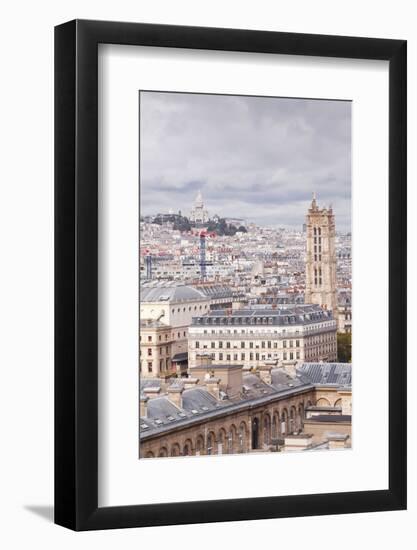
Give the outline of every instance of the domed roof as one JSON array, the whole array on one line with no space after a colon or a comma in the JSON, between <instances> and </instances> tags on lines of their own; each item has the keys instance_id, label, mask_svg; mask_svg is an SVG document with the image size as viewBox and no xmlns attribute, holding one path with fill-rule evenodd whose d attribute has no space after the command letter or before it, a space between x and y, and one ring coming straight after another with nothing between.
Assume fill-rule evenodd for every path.
<instances>
[{"instance_id":1,"label":"domed roof","mask_svg":"<svg viewBox=\"0 0 417 550\"><path fill-rule=\"evenodd\" d=\"M203 199L202 195L201 190L199 190L196 197L195 202L195 206L198 207L202 208L203 206Z\"/></svg>"},{"instance_id":2,"label":"domed roof","mask_svg":"<svg viewBox=\"0 0 417 550\"><path fill-rule=\"evenodd\" d=\"M143 285L140 289L140 302L158 302L156 301L164 302L201 301L207 300L206 296L196 288L187 285L163 286L151 286Z\"/></svg>"}]
</instances>

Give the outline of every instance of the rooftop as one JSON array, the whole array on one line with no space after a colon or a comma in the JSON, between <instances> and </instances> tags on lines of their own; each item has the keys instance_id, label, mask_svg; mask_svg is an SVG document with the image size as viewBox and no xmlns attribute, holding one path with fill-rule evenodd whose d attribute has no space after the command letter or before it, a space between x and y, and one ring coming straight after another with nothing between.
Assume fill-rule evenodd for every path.
<instances>
[{"instance_id":1,"label":"rooftop","mask_svg":"<svg viewBox=\"0 0 417 550\"><path fill-rule=\"evenodd\" d=\"M257 375L250 373L243 376L242 395L237 399L231 400L225 395L220 399L216 399L207 389L204 385L182 390L182 408L177 407L169 398L170 393L149 399L147 403L147 416L140 419L140 432L142 438L159 434L173 427L178 427L203 420L207 421L215 416L237 411L246 407L271 401L279 396L289 395L298 391L312 389L312 385L299 382L296 386L292 383L275 385L265 383ZM162 388L165 382L161 380L143 381L141 383L141 390L151 385ZM176 386L186 383L186 379L173 381ZM165 388L169 392L169 386Z\"/></svg>"},{"instance_id":2,"label":"rooftop","mask_svg":"<svg viewBox=\"0 0 417 550\"><path fill-rule=\"evenodd\" d=\"M172 302L195 301L204 301L208 299L204 294L192 286L184 285L171 285L168 283L164 282L164 286L160 285L142 284L140 288L140 303L151 302Z\"/></svg>"},{"instance_id":3,"label":"rooftop","mask_svg":"<svg viewBox=\"0 0 417 550\"><path fill-rule=\"evenodd\" d=\"M232 298L234 294L232 290L228 287L223 285L202 285L197 287L180 283L173 281L150 280L141 282L140 291L140 302L161 302L204 301L210 299Z\"/></svg>"},{"instance_id":4,"label":"rooftop","mask_svg":"<svg viewBox=\"0 0 417 550\"><path fill-rule=\"evenodd\" d=\"M333 384L350 386L352 383L352 363L302 363L297 369L297 374L310 380L311 383L318 384Z\"/></svg>"},{"instance_id":5,"label":"rooftop","mask_svg":"<svg viewBox=\"0 0 417 550\"><path fill-rule=\"evenodd\" d=\"M220 399L216 399L208 390L206 386L200 384L182 391L182 404L181 409L170 400L169 388L184 388L188 378L167 381L160 379L141 379L140 383L141 395L144 395L144 390L150 388L161 388L161 395L150 399L147 403L147 416L140 419L140 431L143 438L159 434L173 427L181 427L189 423L196 423L210 420L215 416L236 412L247 407L270 402L279 398L314 389L314 384L309 377L297 371L297 377L292 377L284 368L276 368L271 370L271 384L267 383L254 373L244 373L242 379L242 391L239 397L231 400L224 392ZM351 422L351 415L320 414L305 422ZM225 368L224 365L210 365L210 369ZM338 366L343 364L335 364L323 363L322 366ZM351 369L351 364L345 364L346 368ZM320 384L325 384L321 380Z\"/></svg>"},{"instance_id":6,"label":"rooftop","mask_svg":"<svg viewBox=\"0 0 417 550\"><path fill-rule=\"evenodd\" d=\"M203 316L193 317L192 325L213 325L217 324L248 325L258 324L281 325L305 325L323 321L334 320L330 310L326 310L315 304L300 305L289 307L253 307L246 309L227 310L229 309L212 310Z\"/></svg>"}]
</instances>

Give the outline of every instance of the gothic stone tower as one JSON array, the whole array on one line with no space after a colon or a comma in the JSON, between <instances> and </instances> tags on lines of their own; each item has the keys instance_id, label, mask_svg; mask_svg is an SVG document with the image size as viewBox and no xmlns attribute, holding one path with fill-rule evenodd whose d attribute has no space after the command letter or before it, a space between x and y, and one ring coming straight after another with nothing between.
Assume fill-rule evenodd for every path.
<instances>
[{"instance_id":1,"label":"gothic stone tower","mask_svg":"<svg viewBox=\"0 0 417 550\"><path fill-rule=\"evenodd\" d=\"M306 218L306 280L305 303L311 303L318 304L333 311L333 317L337 320L336 272L335 235L335 218L331 207L320 209L317 205L315 195L313 195L313 199Z\"/></svg>"}]
</instances>

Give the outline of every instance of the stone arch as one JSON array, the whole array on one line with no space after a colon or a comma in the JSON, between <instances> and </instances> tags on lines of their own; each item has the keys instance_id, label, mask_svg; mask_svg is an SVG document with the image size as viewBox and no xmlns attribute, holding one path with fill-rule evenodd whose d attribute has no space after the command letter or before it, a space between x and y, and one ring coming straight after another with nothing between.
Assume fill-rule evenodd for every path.
<instances>
[{"instance_id":1,"label":"stone arch","mask_svg":"<svg viewBox=\"0 0 417 550\"><path fill-rule=\"evenodd\" d=\"M183 456L190 456L194 454L193 452L193 448L192 441L189 439L188 439L184 442L183 451Z\"/></svg>"},{"instance_id":2,"label":"stone arch","mask_svg":"<svg viewBox=\"0 0 417 550\"><path fill-rule=\"evenodd\" d=\"M218 453L221 454L227 453L227 436L226 431L224 428L220 428L219 433L218 431L217 441Z\"/></svg>"},{"instance_id":3,"label":"stone arch","mask_svg":"<svg viewBox=\"0 0 417 550\"><path fill-rule=\"evenodd\" d=\"M272 424L272 428L271 435L273 439L277 439L279 435L279 414L277 411L273 411Z\"/></svg>"},{"instance_id":4,"label":"stone arch","mask_svg":"<svg viewBox=\"0 0 417 550\"><path fill-rule=\"evenodd\" d=\"M196 454L199 455L203 455L205 454L205 450L204 439L203 435L199 434L196 439L195 450Z\"/></svg>"},{"instance_id":5,"label":"stone arch","mask_svg":"<svg viewBox=\"0 0 417 550\"><path fill-rule=\"evenodd\" d=\"M316 406L322 407L325 406L330 406L330 403L328 399L324 397L322 397L318 399L316 403Z\"/></svg>"},{"instance_id":6,"label":"stone arch","mask_svg":"<svg viewBox=\"0 0 417 550\"><path fill-rule=\"evenodd\" d=\"M303 429L304 423L305 413L304 408L304 404L302 401L298 406L298 429Z\"/></svg>"},{"instance_id":7,"label":"stone arch","mask_svg":"<svg viewBox=\"0 0 417 550\"><path fill-rule=\"evenodd\" d=\"M295 406L293 404L290 409L290 412L289 431L291 434L295 432L297 428L296 424L297 410Z\"/></svg>"},{"instance_id":8,"label":"stone arch","mask_svg":"<svg viewBox=\"0 0 417 550\"><path fill-rule=\"evenodd\" d=\"M211 430L209 432L207 436L206 453L208 455L212 455L216 453L216 438L215 433Z\"/></svg>"},{"instance_id":9,"label":"stone arch","mask_svg":"<svg viewBox=\"0 0 417 550\"><path fill-rule=\"evenodd\" d=\"M228 438L228 454L232 454L236 453L238 446L238 440L237 429L235 425L236 424L231 424L229 429Z\"/></svg>"},{"instance_id":10,"label":"stone arch","mask_svg":"<svg viewBox=\"0 0 417 550\"><path fill-rule=\"evenodd\" d=\"M260 423L258 417L254 417L252 420L252 449L258 449L260 446Z\"/></svg>"},{"instance_id":11,"label":"stone arch","mask_svg":"<svg viewBox=\"0 0 417 550\"><path fill-rule=\"evenodd\" d=\"M159 453L159 457L167 457L168 455L168 449L164 446L160 448Z\"/></svg>"},{"instance_id":12,"label":"stone arch","mask_svg":"<svg viewBox=\"0 0 417 550\"><path fill-rule=\"evenodd\" d=\"M154 458L154 453L152 451L148 451L145 455L145 458Z\"/></svg>"},{"instance_id":13,"label":"stone arch","mask_svg":"<svg viewBox=\"0 0 417 550\"><path fill-rule=\"evenodd\" d=\"M289 430L288 419L288 412L287 408L283 408L281 412L281 416L280 429L282 435L288 435Z\"/></svg>"},{"instance_id":14,"label":"stone arch","mask_svg":"<svg viewBox=\"0 0 417 550\"><path fill-rule=\"evenodd\" d=\"M240 423L239 430L239 451L242 452L247 452L248 450L249 432L247 424L244 420Z\"/></svg>"},{"instance_id":15,"label":"stone arch","mask_svg":"<svg viewBox=\"0 0 417 550\"><path fill-rule=\"evenodd\" d=\"M266 446L270 445L271 433L271 422L270 413L266 412L263 417L263 426L262 435L263 445Z\"/></svg>"},{"instance_id":16,"label":"stone arch","mask_svg":"<svg viewBox=\"0 0 417 550\"><path fill-rule=\"evenodd\" d=\"M334 404L334 407L342 407L342 399L340 398L336 400Z\"/></svg>"},{"instance_id":17,"label":"stone arch","mask_svg":"<svg viewBox=\"0 0 417 550\"><path fill-rule=\"evenodd\" d=\"M180 456L181 452L180 451L180 447L178 443L174 443L171 447L171 457L173 457Z\"/></svg>"}]
</instances>

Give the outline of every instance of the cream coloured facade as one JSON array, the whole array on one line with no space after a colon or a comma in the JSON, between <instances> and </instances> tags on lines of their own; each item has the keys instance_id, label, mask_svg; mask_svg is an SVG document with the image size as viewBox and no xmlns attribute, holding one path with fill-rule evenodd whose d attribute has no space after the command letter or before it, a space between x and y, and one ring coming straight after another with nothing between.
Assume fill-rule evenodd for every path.
<instances>
[{"instance_id":1,"label":"cream coloured facade","mask_svg":"<svg viewBox=\"0 0 417 550\"><path fill-rule=\"evenodd\" d=\"M207 314L211 307L218 307L225 303L232 303L231 291L225 287L205 285L202 289L181 284L152 282L142 285L140 291L140 373L143 378L166 377L185 374L187 366L188 342L188 329L192 322L193 317Z\"/></svg>"},{"instance_id":2,"label":"cream coloured facade","mask_svg":"<svg viewBox=\"0 0 417 550\"><path fill-rule=\"evenodd\" d=\"M216 364L239 364L248 369L260 366L267 362L277 365L290 361L304 362L337 361L336 323L330 311L326 311L316 305L299 305L294 307L272 308L263 308L211 311L205 316L195 318L188 330L188 357L189 367L194 367L199 364L201 354L208 354Z\"/></svg>"},{"instance_id":3,"label":"cream coloured facade","mask_svg":"<svg viewBox=\"0 0 417 550\"><path fill-rule=\"evenodd\" d=\"M188 328L194 315L208 313L210 305L210 299L194 288L184 285L166 286L141 286L140 309L140 373L143 378L162 377L169 377L186 370L187 362L188 342L187 338Z\"/></svg>"},{"instance_id":4,"label":"cream coloured facade","mask_svg":"<svg viewBox=\"0 0 417 550\"><path fill-rule=\"evenodd\" d=\"M176 374L176 367L172 360L172 327L164 325L158 321L149 320L141 321L140 328L140 376L144 378L152 378L156 377L165 378L172 376Z\"/></svg>"}]
</instances>

